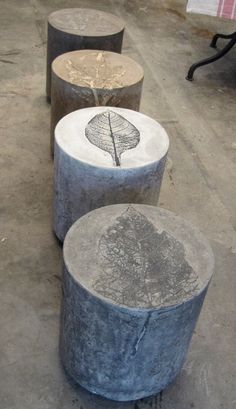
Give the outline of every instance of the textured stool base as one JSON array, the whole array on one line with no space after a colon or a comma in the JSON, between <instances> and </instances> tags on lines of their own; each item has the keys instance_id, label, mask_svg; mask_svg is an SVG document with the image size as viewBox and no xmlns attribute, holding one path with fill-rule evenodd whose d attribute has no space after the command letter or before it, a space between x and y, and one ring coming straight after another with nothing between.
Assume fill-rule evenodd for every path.
<instances>
[{"instance_id":1,"label":"textured stool base","mask_svg":"<svg viewBox=\"0 0 236 409\"><path fill-rule=\"evenodd\" d=\"M134 400L152 395L161 391L173 381L183 366L194 329L206 294L213 269L213 255L208 243L200 232L182 219L163 209L148 206L132 205L107 206L96 210L78 220L68 232L64 245L64 256L63 295L61 319L60 346L61 360L68 373L81 385L92 392L113 400L125 401Z\"/></svg>"},{"instance_id":2,"label":"textured stool base","mask_svg":"<svg viewBox=\"0 0 236 409\"><path fill-rule=\"evenodd\" d=\"M76 291L72 282L65 277L68 273L64 273L65 287L69 285L71 293L71 304L69 299L65 298L62 305L62 329L60 343L60 354L63 367L72 378L83 387L91 392L105 397L112 400L127 401L141 399L159 393L175 380L185 361L189 345L205 296L206 290L192 303L163 314L156 312L137 315L126 312L115 311L93 300L81 291ZM73 311L70 321L67 314ZM154 343L161 346L154 348ZM149 322L147 331L145 326ZM76 299L81 301L74 303Z\"/></svg>"}]
</instances>

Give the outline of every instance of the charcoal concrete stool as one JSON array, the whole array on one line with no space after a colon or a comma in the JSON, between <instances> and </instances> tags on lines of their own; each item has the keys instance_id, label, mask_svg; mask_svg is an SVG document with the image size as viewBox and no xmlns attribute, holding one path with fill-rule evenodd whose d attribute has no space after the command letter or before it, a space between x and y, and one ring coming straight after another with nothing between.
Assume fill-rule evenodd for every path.
<instances>
[{"instance_id":1,"label":"charcoal concrete stool","mask_svg":"<svg viewBox=\"0 0 236 409\"><path fill-rule=\"evenodd\" d=\"M58 123L55 133L54 207L54 230L59 240L63 241L66 233L73 223L80 217L92 210L106 205L120 203L127 203L131 202L157 205L169 144L169 139L164 129L154 120L138 112L119 108L94 107L76 111L66 116Z\"/></svg>"},{"instance_id":2,"label":"charcoal concrete stool","mask_svg":"<svg viewBox=\"0 0 236 409\"><path fill-rule=\"evenodd\" d=\"M61 319L60 352L63 365L72 378L90 391L114 400L133 400L158 393L174 380L184 363L189 345L213 271L214 261L212 251L207 241L199 231L181 218L164 209L145 205L121 204L101 208L93 211L78 220L69 230L64 243L64 254L63 297Z\"/></svg>"},{"instance_id":3,"label":"charcoal concrete stool","mask_svg":"<svg viewBox=\"0 0 236 409\"><path fill-rule=\"evenodd\" d=\"M121 53L124 29L124 22L116 16L109 13L91 9L81 8L70 8L58 10L50 14L48 18L48 30L47 53L47 76L46 91L48 100L50 100L51 92L51 64L56 57L67 52L80 49L94 49L111 51Z\"/></svg>"},{"instance_id":4,"label":"charcoal concrete stool","mask_svg":"<svg viewBox=\"0 0 236 409\"><path fill-rule=\"evenodd\" d=\"M52 65L52 89L51 112L51 145L53 154L54 132L55 126L60 119L67 114L77 109L96 106L116 106L135 110L139 110L143 79L143 70L141 66L133 60L126 56L115 53L86 50L82 50L64 54L56 58Z\"/></svg>"}]
</instances>

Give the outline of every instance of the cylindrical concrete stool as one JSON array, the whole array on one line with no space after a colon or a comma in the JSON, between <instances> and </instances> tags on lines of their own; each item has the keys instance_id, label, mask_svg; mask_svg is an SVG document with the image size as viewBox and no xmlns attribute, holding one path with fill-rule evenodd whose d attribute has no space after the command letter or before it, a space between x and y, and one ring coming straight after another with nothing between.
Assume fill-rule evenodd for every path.
<instances>
[{"instance_id":1,"label":"cylindrical concrete stool","mask_svg":"<svg viewBox=\"0 0 236 409\"><path fill-rule=\"evenodd\" d=\"M67 9L61 9L50 14L48 18L48 30L47 53L47 78L46 89L48 100L50 100L51 92L51 64L56 57L67 52L80 49L94 49L111 51L121 53L124 29L124 22L119 18L109 13L91 9L77 8L71 8Z\"/></svg>"},{"instance_id":2,"label":"cylindrical concrete stool","mask_svg":"<svg viewBox=\"0 0 236 409\"><path fill-rule=\"evenodd\" d=\"M123 204L104 207L93 211L78 220L69 230L64 243L64 257L63 296L61 320L60 353L64 368L75 380L90 391L114 400L133 400L158 393L174 380L183 365L189 345L213 271L213 254L208 243L199 231L181 218L166 210L146 205Z\"/></svg>"},{"instance_id":3,"label":"cylindrical concrete stool","mask_svg":"<svg viewBox=\"0 0 236 409\"><path fill-rule=\"evenodd\" d=\"M54 134L55 126L62 117L71 112L77 109L96 106L116 106L139 111L143 79L143 70L141 66L133 60L126 56L115 53L86 50L82 50L64 54L56 58L52 65L52 90L51 113L51 145L53 154Z\"/></svg>"},{"instance_id":4,"label":"cylindrical concrete stool","mask_svg":"<svg viewBox=\"0 0 236 409\"><path fill-rule=\"evenodd\" d=\"M55 133L54 215L54 230L59 240L63 241L68 230L77 219L92 210L110 204L135 202L156 205L158 200L165 164L169 143L168 137L164 129L154 120L138 112L119 108L111 108L95 107L76 111L66 116L58 123Z\"/></svg>"}]
</instances>

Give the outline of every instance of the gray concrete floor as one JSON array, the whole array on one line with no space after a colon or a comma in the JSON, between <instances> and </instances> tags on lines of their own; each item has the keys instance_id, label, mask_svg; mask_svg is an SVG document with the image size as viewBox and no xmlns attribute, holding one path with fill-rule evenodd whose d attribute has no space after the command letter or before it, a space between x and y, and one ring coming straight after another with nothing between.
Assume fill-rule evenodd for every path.
<instances>
[{"instance_id":1,"label":"gray concrete floor","mask_svg":"<svg viewBox=\"0 0 236 409\"><path fill-rule=\"evenodd\" d=\"M236 407L235 369L236 365L236 342L235 298L236 284L235 266L236 260L236 224L235 203L236 147L235 143L236 53L235 49L223 60L197 71L195 83L186 82L185 77L188 66L193 62L212 53L208 46L211 37L216 31L230 32L235 30L235 24L214 18L185 14L186 0L67 0L0 0L0 21L1 35L0 56L1 84L0 93L1 163L0 186L1 197L0 210L0 251L1 263L0 286L0 409L110 409L114 408L143 409L232 409ZM197 225L211 241L216 259L215 275L194 335L186 364L177 380L159 396L133 403L122 404L110 402L90 394L66 379L58 360L58 334L60 295L61 249L51 231L52 174L53 168L49 151L49 117L50 107L45 100L45 65L46 15L53 10L72 6L85 6L113 12L123 17L127 26L123 51L142 64L145 69L145 83L141 110L161 122L170 135L171 147L160 202L162 206L176 212Z\"/></svg>"}]
</instances>

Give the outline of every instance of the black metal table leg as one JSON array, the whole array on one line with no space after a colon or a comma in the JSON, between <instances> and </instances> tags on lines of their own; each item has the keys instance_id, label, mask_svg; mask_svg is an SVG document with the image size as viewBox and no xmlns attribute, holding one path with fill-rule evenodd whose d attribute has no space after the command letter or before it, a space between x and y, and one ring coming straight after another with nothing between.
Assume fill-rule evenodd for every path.
<instances>
[{"instance_id":1,"label":"black metal table leg","mask_svg":"<svg viewBox=\"0 0 236 409\"><path fill-rule=\"evenodd\" d=\"M219 38L224 39L233 39L235 35L235 33L234 33L227 35L219 33L218 33L214 35L210 44L210 47L215 48L216 48L217 42Z\"/></svg>"},{"instance_id":2,"label":"black metal table leg","mask_svg":"<svg viewBox=\"0 0 236 409\"><path fill-rule=\"evenodd\" d=\"M213 56L199 61L199 62L193 64L190 68L187 75L186 79L190 81L193 81L193 76L196 69L200 67L211 63L216 61L221 58L230 51L232 47L236 44L236 32L232 34L231 39L225 47Z\"/></svg>"}]
</instances>

